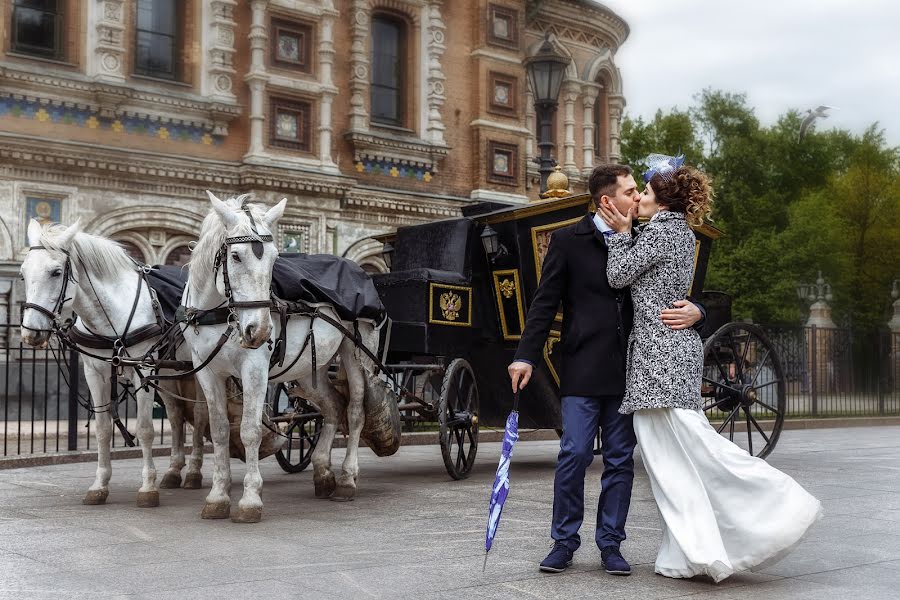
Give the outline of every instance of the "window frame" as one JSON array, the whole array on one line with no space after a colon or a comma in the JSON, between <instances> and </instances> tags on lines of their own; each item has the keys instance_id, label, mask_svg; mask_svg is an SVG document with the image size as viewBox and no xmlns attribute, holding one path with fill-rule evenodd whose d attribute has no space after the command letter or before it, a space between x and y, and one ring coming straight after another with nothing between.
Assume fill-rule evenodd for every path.
<instances>
[{"instance_id":1,"label":"window frame","mask_svg":"<svg viewBox=\"0 0 900 600\"><path fill-rule=\"evenodd\" d=\"M290 149L308 153L313 153L312 119L313 105L311 100L295 98L270 97L270 112L269 145L273 147ZM277 117L279 109L299 114L301 118L297 122L303 128L297 139L290 140L277 136Z\"/></svg>"},{"instance_id":2,"label":"window frame","mask_svg":"<svg viewBox=\"0 0 900 600\"><path fill-rule=\"evenodd\" d=\"M371 68L369 81L370 91L369 95L370 121L373 125L389 128L397 128L404 129L407 125L407 117L409 112L408 101L409 44L410 26L406 19L396 14L383 12L375 12L371 18L372 23L371 58ZM389 22L398 26L398 84L396 88L390 88L384 85L375 83L375 46L374 23L376 19ZM373 98L375 88L381 88L396 89L397 119L380 118L375 115Z\"/></svg>"},{"instance_id":3,"label":"window frame","mask_svg":"<svg viewBox=\"0 0 900 600\"><path fill-rule=\"evenodd\" d=\"M492 140L488 142L488 175L487 180L491 183L510 186L518 186L519 182L519 149L518 145L500 142ZM509 174L500 173L494 170L494 158L497 152L508 154Z\"/></svg>"},{"instance_id":4,"label":"window frame","mask_svg":"<svg viewBox=\"0 0 900 600\"><path fill-rule=\"evenodd\" d=\"M488 44L505 48L519 50L519 43L518 10L510 7L492 3L488 5L487 36L487 40ZM496 36L494 32L494 21L497 16L508 19L509 25L509 36L505 38Z\"/></svg>"},{"instance_id":5,"label":"window frame","mask_svg":"<svg viewBox=\"0 0 900 600\"><path fill-rule=\"evenodd\" d=\"M314 28L312 24L300 21L293 21L276 16L272 16L270 20L270 28L272 32L270 46L270 61L273 66L301 72L307 74L313 74L313 55L315 43L314 36ZM298 45L300 60L295 61L279 58L278 51L279 34L282 30L296 34L303 40Z\"/></svg>"},{"instance_id":6,"label":"window frame","mask_svg":"<svg viewBox=\"0 0 900 600\"><path fill-rule=\"evenodd\" d=\"M506 116L518 116L518 106L519 84L518 79L516 76L496 71L490 71L488 75L488 111ZM495 89L498 83L507 85L509 88L509 101L506 105L495 102Z\"/></svg>"},{"instance_id":7,"label":"window frame","mask_svg":"<svg viewBox=\"0 0 900 600\"><path fill-rule=\"evenodd\" d=\"M134 5L134 11L133 70L133 74L140 77L170 82L181 82L184 74L183 57L183 47L185 36L184 25L187 2L176 0L172 0L173 8L173 34L169 34L151 30L144 30L139 27L139 17L140 5L142 1L151 2L154 0L137 0ZM146 33L152 36L163 36L172 38L172 57L171 74L156 70L142 69L139 64L140 56L138 46L141 33Z\"/></svg>"},{"instance_id":8,"label":"window frame","mask_svg":"<svg viewBox=\"0 0 900 600\"><path fill-rule=\"evenodd\" d=\"M66 59L66 33L67 5L66 0L56 0L56 11L37 9L19 5L18 0L13 0L9 19L10 29L10 52L14 54L54 61L62 61ZM43 14L50 13L54 15L55 22L54 49L52 53L43 52L41 48L30 46L22 46L17 40L17 20L16 16L18 10L36 11Z\"/></svg>"}]
</instances>

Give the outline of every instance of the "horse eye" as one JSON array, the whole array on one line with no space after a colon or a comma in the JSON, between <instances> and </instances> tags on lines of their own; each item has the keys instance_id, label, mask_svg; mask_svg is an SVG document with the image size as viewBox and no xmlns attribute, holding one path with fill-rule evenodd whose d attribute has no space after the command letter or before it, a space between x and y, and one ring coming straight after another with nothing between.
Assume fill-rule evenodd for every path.
<instances>
[{"instance_id":1,"label":"horse eye","mask_svg":"<svg viewBox=\"0 0 900 600\"><path fill-rule=\"evenodd\" d=\"M240 256L235 252L232 252L231 256L233 260L239 263L241 262Z\"/></svg>"},{"instance_id":2,"label":"horse eye","mask_svg":"<svg viewBox=\"0 0 900 600\"><path fill-rule=\"evenodd\" d=\"M51 277L60 277L62 273L62 270L60 269L56 269L51 273Z\"/></svg>"}]
</instances>

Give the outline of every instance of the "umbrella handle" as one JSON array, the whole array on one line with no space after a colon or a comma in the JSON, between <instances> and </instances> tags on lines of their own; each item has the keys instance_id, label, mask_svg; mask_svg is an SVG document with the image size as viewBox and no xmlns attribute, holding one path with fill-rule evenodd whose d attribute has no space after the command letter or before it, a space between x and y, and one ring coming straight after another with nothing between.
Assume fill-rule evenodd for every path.
<instances>
[{"instance_id":1,"label":"umbrella handle","mask_svg":"<svg viewBox=\"0 0 900 600\"><path fill-rule=\"evenodd\" d=\"M519 401L519 391L515 391L517 392L514 392L514 399L512 411L518 411Z\"/></svg>"}]
</instances>

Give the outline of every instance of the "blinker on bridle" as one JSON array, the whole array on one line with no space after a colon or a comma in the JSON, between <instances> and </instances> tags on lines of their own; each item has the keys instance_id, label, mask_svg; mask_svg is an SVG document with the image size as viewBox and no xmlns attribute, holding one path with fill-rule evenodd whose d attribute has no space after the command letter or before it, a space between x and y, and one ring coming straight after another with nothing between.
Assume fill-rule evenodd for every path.
<instances>
[{"instance_id":1,"label":"blinker on bridle","mask_svg":"<svg viewBox=\"0 0 900 600\"><path fill-rule=\"evenodd\" d=\"M264 249L263 242L274 242L274 237L269 234L259 234L249 206L243 206L242 209L249 219L253 235L228 237L224 241L216 257L215 265L216 271L221 264L223 273L225 292L228 303L228 308L232 309L241 308L260 308L273 306L271 300L262 300L238 302L233 301L227 265L228 260L227 253L227 246L243 243L250 243L254 256L258 259L262 258Z\"/></svg>"},{"instance_id":2,"label":"blinker on bridle","mask_svg":"<svg viewBox=\"0 0 900 600\"><path fill-rule=\"evenodd\" d=\"M66 293L68 284L70 281L74 282L71 272L71 258L69 254L66 250L59 250L66 255L66 259L63 269L63 283L56 301L52 310L46 308L38 304L26 302L21 305L23 309L32 309L48 317L52 323L52 328L47 330L35 329L22 325L23 328L39 332L55 330L58 326L57 322L63 306L66 300ZM29 251L36 250L49 250L45 246L39 245L29 247Z\"/></svg>"}]
</instances>

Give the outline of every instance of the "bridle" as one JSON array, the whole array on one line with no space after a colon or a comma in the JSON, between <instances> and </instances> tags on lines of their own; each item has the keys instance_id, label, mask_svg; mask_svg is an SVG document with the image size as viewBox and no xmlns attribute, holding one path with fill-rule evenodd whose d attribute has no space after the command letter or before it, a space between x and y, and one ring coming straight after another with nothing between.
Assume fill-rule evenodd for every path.
<instances>
[{"instance_id":1,"label":"bridle","mask_svg":"<svg viewBox=\"0 0 900 600\"><path fill-rule=\"evenodd\" d=\"M236 309L270 308L274 305L271 296L265 300L234 301L228 271L228 247L235 244L248 243L252 244L252 250L257 259L263 258L263 242L274 242L274 237L269 234L259 234L255 222L248 206L242 206L243 210L249 218L253 235L227 237L216 254L214 265L216 275L221 266L223 275L226 306L234 319Z\"/></svg>"},{"instance_id":2,"label":"bridle","mask_svg":"<svg viewBox=\"0 0 900 600\"><path fill-rule=\"evenodd\" d=\"M59 293L52 309L48 309L42 305L26 302L22 304L22 309L32 309L48 317L51 323L51 329L36 329L21 324L22 328L41 333L58 331L60 329L59 320L63 305L72 298L66 298L67 289L69 282L77 283L72 275L71 262L71 258L69 254L66 250L59 250L67 256L63 268L63 282ZM29 246L29 252L35 250L50 250L44 246Z\"/></svg>"}]
</instances>

